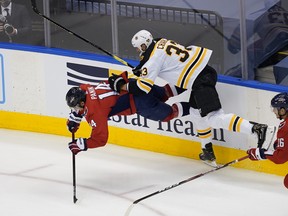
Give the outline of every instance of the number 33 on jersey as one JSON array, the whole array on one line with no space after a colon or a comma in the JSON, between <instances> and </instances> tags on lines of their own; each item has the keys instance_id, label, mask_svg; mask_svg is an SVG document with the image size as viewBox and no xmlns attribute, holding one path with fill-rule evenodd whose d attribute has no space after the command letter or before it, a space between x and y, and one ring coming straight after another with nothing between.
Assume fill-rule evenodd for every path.
<instances>
[{"instance_id":1,"label":"number 33 on jersey","mask_svg":"<svg viewBox=\"0 0 288 216\"><path fill-rule=\"evenodd\" d=\"M212 54L212 50L196 46L185 47L173 41L162 38L155 44L154 48L151 53L149 59L142 67L142 76L146 81L154 82L158 76L165 79L166 81L179 87L184 89L191 88L196 78L199 74L204 68L207 64ZM141 83L145 85L145 82Z\"/></svg>"}]
</instances>

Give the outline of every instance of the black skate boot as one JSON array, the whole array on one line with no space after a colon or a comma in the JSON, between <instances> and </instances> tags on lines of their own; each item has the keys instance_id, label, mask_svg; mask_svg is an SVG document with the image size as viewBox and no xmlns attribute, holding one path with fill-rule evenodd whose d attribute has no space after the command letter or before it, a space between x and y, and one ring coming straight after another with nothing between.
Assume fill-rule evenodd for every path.
<instances>
[{"instance_id":1,"label":"black skate boot","mask_svg":"<svg viewBox=\"0 0 288 216\"><path fill-rule=\"evenodd\" d=\"M200 160L201 160L208 165L215 167L219 167L218 166L216 163L216 159L213 149L212 144L211 142L207 144L206 143L205 148L202 149L202 153L199 154L199 156Z\"/></svg>"},{"instance_id":2,"label":"black skate boot","mask_svg":"<svg viewBox=\"0 0 288 216\"><path fill-rule=\"evenodd\" d=\"M258 140L257 147L261 148L266 138L266 134L268 126L269 125L256 123L255 122L251 122L249 123L253 124L252 131L252 133L256 133L258 138Z\"/></svg>"}]
</instances>

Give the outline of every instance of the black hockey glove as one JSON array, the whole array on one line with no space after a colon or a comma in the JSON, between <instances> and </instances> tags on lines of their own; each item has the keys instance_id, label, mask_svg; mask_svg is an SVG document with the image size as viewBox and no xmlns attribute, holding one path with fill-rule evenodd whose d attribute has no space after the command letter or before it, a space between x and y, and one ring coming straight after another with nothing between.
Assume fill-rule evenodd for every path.
<instances>
[{"instance_id":1,"label":"black hockey glove","mask_svg":"<svg viewBox=\"0 0 288 216\"><path fill-rule=\"evenodd\" d=\"M133 68L132 70L134 75L137 75L135 76L140 77L142 73L142 69L140 69L136 67L137 68Z\"/></svg>"},{"instance_id":2,"label":"black hockey glove","mask_svg":"<svg viewBox=\"0 0 288 216\"><path fill-rule=\"evenodd\" d=\"M113 75L109 77L108 81L111 89L119 93L121 92L121 88L125 83L126 85L126 82L122 76L121 75L111 74Z\"/></svg>"}]
</instances>

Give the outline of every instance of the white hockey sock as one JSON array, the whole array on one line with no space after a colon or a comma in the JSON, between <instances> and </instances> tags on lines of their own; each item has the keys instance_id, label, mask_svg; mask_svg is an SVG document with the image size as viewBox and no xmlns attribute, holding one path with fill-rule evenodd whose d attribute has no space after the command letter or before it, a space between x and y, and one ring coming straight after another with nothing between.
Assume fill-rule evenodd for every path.
<instances>
[{"instance_id":1,"label":"white hockey sock","mask_svg":"<svg viewBox=\"0 0 288 216\"><path fill-rule=\"evenodd\" d=\"M247 120L245 119L244 118L240 127L240 132L243 133L251 135L252 134L252 130L253 124L252 124Z\"/></svg>"},{"instance_id":2,"label":"white hockey sock","mask_svg":"<svg viewBox=\"0 0 288 216\"><path fill-rule=\"evenodd\" d=\"M209 125L213 127L214 128L222 128L229 131L238 132L248 134L252 134L252 132L251 130L253 125L247 120L240 117L234 114L225 114L222 109L211 113L207 115L208 119Z\"/></svg>"},{"instance_id":3,"label":"white hockey sock","mask_svg":"<svg viewBox=\"0 0 288 216\"><path fill-rule=\"evenodd\" d=\"M201 141L201 147L204 148L205 148L205 145L210 142L212 142L212 129L213 128L209 127L205 129L197 129L197 134Z\"/></svg>"}]
</instances>

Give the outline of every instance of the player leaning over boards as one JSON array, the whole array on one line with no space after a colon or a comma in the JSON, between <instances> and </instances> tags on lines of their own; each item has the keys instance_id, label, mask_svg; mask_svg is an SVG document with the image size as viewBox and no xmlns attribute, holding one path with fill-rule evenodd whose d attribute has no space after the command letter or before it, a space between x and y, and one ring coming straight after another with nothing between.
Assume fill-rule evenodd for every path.
<instances>
[{"instance_id":1,"label":"player leaning over boards","mask_svg":"<svg viewBox=\"0 0 288 216\"><path fill-rule=\"evenodd\" d=\"M271 106L273 110L274 113L278 119L282 120L279 125L277 134L277 138L274 143L273 148L273 150L269 150L262 148L252 148L247 151L251 160L262 160L267 159L275 163L276 164L283 164L287 162L288 160L288 93L280 93L273 97L271 101ZM287 174L284 180L284 184L288 189L288 174Z\"/></svg>"},{"instance_id":2,"label":"player leaning over boards","mask_svg":"<svg viewBox=\"0 0 288 216\"><path fill-rule=\"evenodd\" d=\"M251 160L259 160L268 159L277 164L282 164L288 161L288 93L280 93L273 97L271 101L271 106L275 115L277 119L282 120L279 125L277 134L277 138L274 143L273 148L273 150L267 150L263 148L252 148L247 151Z\"/></svg>"},{"instance_id":3,"label":"player leaning over boards","mask_svg":"<svg viewBox=\"0 0 288 216\"><path fill-rule=\"evenodd\" d=\"M109 77L109 81L110 85L115 91L124 90L136 95L146 94L150 92L156 78L159 77L176 86L174 90L174 95L180 94L188 89L191 91L189 101L191 108L193 122L195 122L198 136L201 140L202 152L199 156L201 160L211 165L216 166L216 158L212 146L212 128L222 128L231 131L249 134L257 134L258 140L258 145L261 146L265 140L268 126L265 124L260 124L248 121L234 114L225 114L221 107L221 103L218 96L215 86L217 81L217 74L215 70L207 64L213 51L205 48L195 46L185 47L171 40L163 38L157 39L153 39L151 33L146 30L141 30L134 35L132 39L132 44L140 54L141 61L139 65L133 70L135 74L141 76L137 81L126 83L122 76L116 75Z\"/></svg>"},{"instance_id":4,"label":"player leaning over boards","mask_svg":"<svg viewBox=\"0 0 288 216\"><path fill-rule=\"evenodd\" d=\"M103 82L96 86L92 86L88 84L83 84L78 87L73 87L66 93L66 101L68 106L73 110L70 114L67 124L68 130L73 133L77 131L83 116L92 128L91 136L88 138L80 138L68 144L70 149L75 155L81 151L85 151L90 148L97 148L106 145L108 138L108 117L116 115L131 115L135 113L152 120L168 121L174 118L184 116L179 107L185 107L189 110L189 104L186 102L175 103L170 106L164 102L171 96L171 91L168 84L163 87L161 87L154 85L149 94L141 95L138 96L125 93L121 95L110 88L108 84Z\"/></svg>"}]
</instances>

